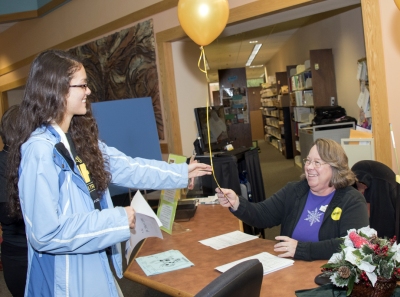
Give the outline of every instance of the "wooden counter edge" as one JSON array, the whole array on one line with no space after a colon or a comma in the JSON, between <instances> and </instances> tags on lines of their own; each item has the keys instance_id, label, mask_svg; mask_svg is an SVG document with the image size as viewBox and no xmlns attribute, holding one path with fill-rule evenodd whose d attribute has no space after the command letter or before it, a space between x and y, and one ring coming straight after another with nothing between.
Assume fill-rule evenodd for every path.
<instances>
[{"instance_id":1,"label":"wooden counter edge","mask_svg":"<svg viewBox=\"0 0 400 297\"><path fill-rule=\"evenodd\" d=\"M145 276L141 276L127 271L124 273L124 277L143 285L169 295L172 296L193 297L193 295L189 293L175 289L175 288L165 285L159 283L151 280L147 277Z\"/></svg>"}]
</instances>

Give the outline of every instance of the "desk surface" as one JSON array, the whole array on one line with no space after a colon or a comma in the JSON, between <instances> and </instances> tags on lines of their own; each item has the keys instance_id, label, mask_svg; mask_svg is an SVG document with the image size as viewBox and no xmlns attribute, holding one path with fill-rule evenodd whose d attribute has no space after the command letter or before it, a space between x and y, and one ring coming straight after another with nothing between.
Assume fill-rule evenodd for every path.
<instances>
[{"instance_id":1,"label":"desk surface","mask_svg":"<svg viewBox=\"0 0 400 297\"><path fill-rule=\"evenodd\" d=\"M164 239L154 238L147 238L138 252L137 257L150 255L173 249L179 250L196 266L154 276L147 277L135 260L132 261L123 275L127 278L173 296L193 296L209 283L222 274L214 269L215 267L265 251L277 255L273 250L274 240L257 239L220 250L215 250L198 242L200 240L219 235L239 229L239 221L231 214L229 210L218 205L199 205L194 217L189 222L180 222L179 226L191 230L187 232L170 235L163 232ZM261 296L295 296L294 290L313 288L317 286L314 282L314 277L321 272L320 266L326 263L325 260L309 262L296 260L293 266L265 275L263 280Z\"/></svg>"}]
</instances>

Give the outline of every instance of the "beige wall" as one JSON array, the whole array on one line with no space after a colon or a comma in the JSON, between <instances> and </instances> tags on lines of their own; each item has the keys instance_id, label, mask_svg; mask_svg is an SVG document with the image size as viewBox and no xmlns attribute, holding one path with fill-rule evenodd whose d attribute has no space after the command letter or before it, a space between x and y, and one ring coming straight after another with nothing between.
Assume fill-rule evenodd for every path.
<instances>
[{"instance_id":1,"label":"beige wall","mask_svg":"<svg viewBox=\"0 0 400 297\"><path fill-rule=\"evenodd\" d=\"M183 155L188 156L192 154L194 148L192 143L196 140L197 134L197 128L194 113L194 108L204 106L206 106L208 98L209 99L207 82L205 74L198 69L197 64L200 54L199 48L194 42L191 41L187 42L174 42L172 46L174 65L174 69L178 69L175 73L178 106L178 110L182 142L182 147Z\"/></svg>"},{"instance_id":2,"label":"beige wall","mask_svg":"<svg viewBox=\"0 0 400 297\"><path fill-rule=\"evenodd\" d=\"M384 47L384 62L386 74L389 115L389 121L393 125L394 136L397 147L400 146L400 94L399 90L400 84L400 35L399 31L400 25L400 12L397 8L392 0L379 0L382 25L382 35ZM396 160L396 156L394 155L394 151L392 148L392 168L398 175L400 172ZM400 150L397 148L397 158L400 158ZM389 125L389 123L384 124Z\"/></svg>"},{"instance_id":3,"label":"beige wall","mask_svg":"<svg viewBox=\"0 0 400 297\"><path fill-rule=\"evenodd\" d=\"M304 61L309 59L309 50L316 49L332 48L334 58L337 89L338 103L346 109L348 115L358 119L359 108L356 104L360 90L358 81L356 80L357 64L358 59L365 57L365 49L362 22L361 8L357 8L306 26L299 29L285 45L282 50L269 61L267 65L267 70L269 74L281 71L286 71L286 66L291 65L304 64Z\"/></svg>"}]
</instances>

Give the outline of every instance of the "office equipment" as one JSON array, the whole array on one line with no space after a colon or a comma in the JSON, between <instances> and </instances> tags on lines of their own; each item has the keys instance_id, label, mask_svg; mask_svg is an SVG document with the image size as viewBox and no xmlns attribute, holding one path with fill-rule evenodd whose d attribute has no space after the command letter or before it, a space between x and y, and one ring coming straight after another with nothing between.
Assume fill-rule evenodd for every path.
<instances>
[{"instance_id":1,"label":"office equipment","mask_svg":"<svg viewBox=\"0 0 400 297\"><path fill-rule=\"evenodd\" d=\"M209 142L211 147L211 151L214 152L224 151L224 147L229 144L233 144L233 147L238 147L242 146L251 147L252 142L251 129L250 124L245 122L240 122L241 114L239 113L237 108L222 106L211 106L208 110L208 122L210 129L210 142L208 137L207 114L207 107L200 107L194 109L195 118L198 131L198 138L201 149L205 152L209 152Z\"/></svg>"},{"instance_id":2,"label":"office equipment","mask_svg":"<svg viewBox=\"0 0 400 297\"><path fill-rule=\"evenodd\" d=\"M194 216L197 209L197 202L196 200L192 200L186 199L188 200L179 200L177 206L175 216L175 221L187 221L191 219Z\"/></svg>"},{"instance_id":3,"label":"office equipment","mask_svg":"<svg viewBox=\"0 0 400 297\"><path fill-rule=\"evenodd\" d=\"M252 259L240 263L223 273L194 296L197 297L223 297L227 296L244 297L259 297L263 278L263 269L261 263L256 259Z\"/></svg>"},{"instance_id":4,"label":"office equipment","mask_svg":"<svg viewBox=\"0 0 400 297\"><path fill-rule=\"evenodd\" d=\"M195 117L198 130L200 146L203 151L209 152L209 143L211 146L211 150L214 152L218 151L222 151L227 144L231 141L228 135L227 129L227 124L225 119L224 106L211 106L208 110L208 117L210 129L210 141L208 136L207 119L207 107L194 108Z\"/></svg>"},{"instance_id":5,"label":"office equipment","mask_svg":"<svg viewBox=\"0 0 400 297\"><path fill-rule=\"evenodd\" d=\"M319 138L326 138L331 139L335 141L341 145L341 138L349 138L350 130L355 128L354 122L349 122L345 123L331 124L323 125L319 125L311 127L305 127L299 130L299 138L301 153L301 159L306 158L315 140Z\"/></svg>"},{"instance_id":6,"label":"office equipment","mask_svg":"<svg viewBox=\"0 0 400 297\"><path fill-rule=\"evenodd\" d=\"M348 164L350 168L359 161L366 160L375 160L374 139L372 138L341 138L341 144L348 158Z\"/></svg>"}]
</instances>

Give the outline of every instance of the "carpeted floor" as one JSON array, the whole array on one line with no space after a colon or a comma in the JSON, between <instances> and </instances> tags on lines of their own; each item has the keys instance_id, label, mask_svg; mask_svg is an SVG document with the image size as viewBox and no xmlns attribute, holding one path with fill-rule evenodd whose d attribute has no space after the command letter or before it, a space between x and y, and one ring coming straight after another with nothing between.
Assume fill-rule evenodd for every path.
<instances>
[{"instance_id":1,"label":"carpeted floor","mask_svg":"<svg viewBox=\"0 0 400 297\"><path fill-rule=\"evenodd\" d=\"M300 168L294 165L293 159L285 159L283 155L275 148L262 140L258 142L260 149L260 161L263 177L266 197L270 197L275 192L284 186L289 181L298 180L302 172ZM154 290L124 278L118 281L120 287L125 297L133 296L138 297L166 297L167 295ZM4 281L3 273L0 271L0 297L12 297L7 288ZM274 228L265 230L266 238L273 239L280 231L280 226ZM124 264L124 269L126 268L126 264Z\"/></svg>"}]
</instances>

